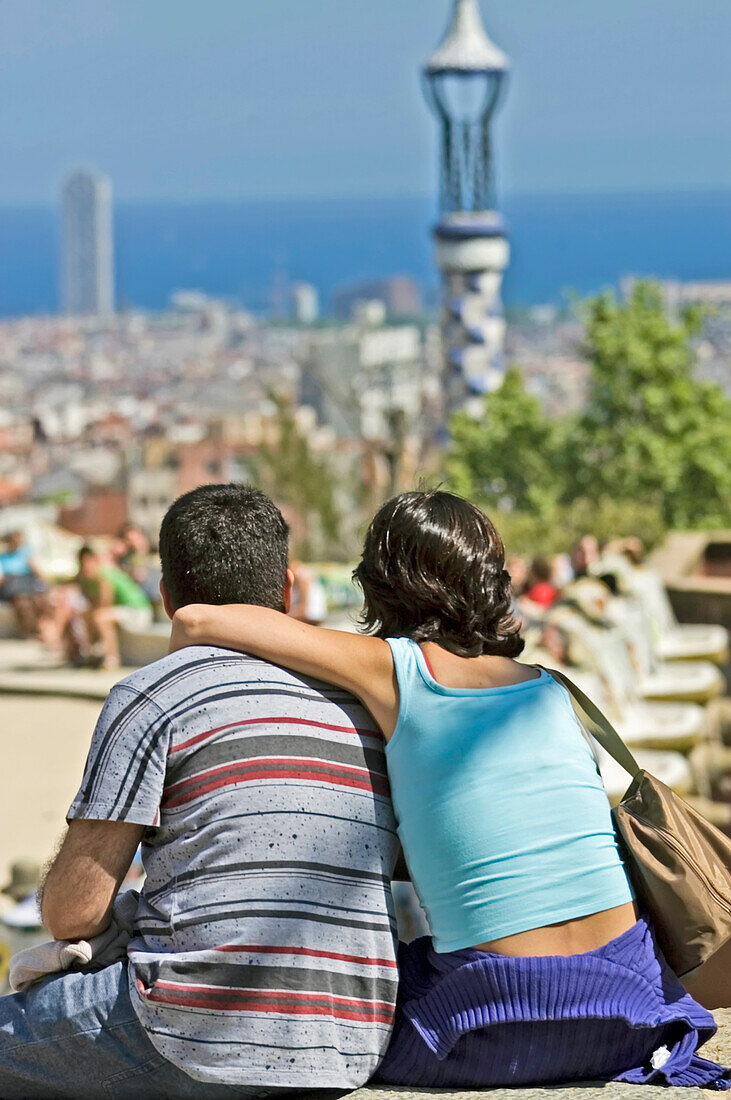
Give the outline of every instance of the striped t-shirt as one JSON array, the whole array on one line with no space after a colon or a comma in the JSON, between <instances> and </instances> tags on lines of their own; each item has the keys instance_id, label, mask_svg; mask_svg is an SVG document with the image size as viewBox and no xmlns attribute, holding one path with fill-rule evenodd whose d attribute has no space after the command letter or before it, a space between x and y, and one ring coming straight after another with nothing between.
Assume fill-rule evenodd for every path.
<instances>
[{"instance_id":1,"label":"striped t-shirt","mask_svg":"<svg viewBox=\"0 0 731 1100\"><path fill-rule=\"evenodd\" d=\"M129 950L130 993L136 1011L158 1052L194 1078L218 1083L306 1088L358 1087L375 1072L389 1039L396 997L395 926L390 886L397 848L381 735L361 705L348 694L247 656L222 649L197 647L181 650L132 674L112 689L96 727L81 788L67 816L144 824L143 860L146 875Z\"/></svg>"}]
</instances>

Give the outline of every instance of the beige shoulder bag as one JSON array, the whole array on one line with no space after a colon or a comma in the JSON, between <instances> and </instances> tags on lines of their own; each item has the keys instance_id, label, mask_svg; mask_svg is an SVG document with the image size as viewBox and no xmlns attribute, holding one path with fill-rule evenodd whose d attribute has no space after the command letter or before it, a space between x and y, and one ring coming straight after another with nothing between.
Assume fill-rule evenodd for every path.
<instances>
[{"instance_id":1,"label":"beige shoulder bag","mask_svg":"<svg viewBox=\"0 0 731 1100\"><path fill-rule=\"evenodd\" d=\"M697 979L700 967L712 969L716 987L725 985L731 1005L731 840L664 784L640 768L614 728L595 704L562 673L546 669L569 693L579 723L632 777L632 782L622 800L612 811L616 830L635 889L652 922L660 946L668 962L679 977Z\"/></svg>"}]
</instances>

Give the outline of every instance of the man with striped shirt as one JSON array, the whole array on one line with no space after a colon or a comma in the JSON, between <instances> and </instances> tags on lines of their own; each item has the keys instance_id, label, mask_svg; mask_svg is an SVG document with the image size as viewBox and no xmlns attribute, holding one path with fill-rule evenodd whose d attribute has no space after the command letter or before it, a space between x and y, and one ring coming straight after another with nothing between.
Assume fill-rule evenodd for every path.
<instances>
[{"instance_id":1,"label":"man with striped shirt","mask_svg":"<svg viewBox=\"0 0 731 1100\"><path fill-rule=\"evenodd\" d=\"M80 789L69 810L69 831L45 883L42 908L45 923L57 939L88 939L109 925L111 906L140 841L146 875L126 959L97 973L64 973L0 1003L0 1096L251 1097L357 1087L374 1074L388 1042L396 997L395 931L390 884L397 848L381 735L358 701L343 692L233 651L196 647L179 651L134 673L112 690L97 725ZM160 542L165 606L169 614L186 603L253 603L286 611L290 596L286 523L268 497L244 485L206 486L178 499L163 520Z\"/></svg>"}]
</instances>

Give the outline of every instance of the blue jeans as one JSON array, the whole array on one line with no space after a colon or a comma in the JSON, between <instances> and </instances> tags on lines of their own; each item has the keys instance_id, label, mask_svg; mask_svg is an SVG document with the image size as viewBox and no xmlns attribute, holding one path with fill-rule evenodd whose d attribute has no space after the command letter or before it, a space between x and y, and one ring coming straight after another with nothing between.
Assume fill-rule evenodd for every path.
<instances>
[{"instance_id":1,"label":"blue jeans","mask_svg":"<svg viewBox=\"0 0 731 1100\"><path fill-rule=\"evenodd\" d=\"M0 998L0 1096L5 1100L29 1100L37 1098L68 1098L72 1100L100 1100L107 1098L199 1100L218 1100L304 1094L275 1088L210 1084L194 1080L158 1054L137 1018L128 994L126 962L119 962L95 973L64 973L44 980L23 993Z\"/></svg>"}]
</instances>

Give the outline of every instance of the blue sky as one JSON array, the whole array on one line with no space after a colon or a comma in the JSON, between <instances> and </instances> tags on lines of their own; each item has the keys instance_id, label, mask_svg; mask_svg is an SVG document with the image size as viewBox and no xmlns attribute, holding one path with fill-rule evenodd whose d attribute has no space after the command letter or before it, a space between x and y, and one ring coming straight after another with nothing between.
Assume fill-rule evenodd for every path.
<instances>
[{"instance_id":1,"label":"blue sky","mask_svg":"<svg viewBox=\"0 0 731 1100\"><path fill-rule=\"evenodd\" d=\"M435 184L436 130L422 98L416 70L444 32L450 0L0 0L0 203L51 201L65 171L79 163L91 163L111 175L119 199L174 199L407 195L431 191ZM731 187L731 65L731 2L727 0L481 0L490 35L512 56L514 70L499 125L501 187L514 191L589 191Z\"/></svg>"}]
</instances>

